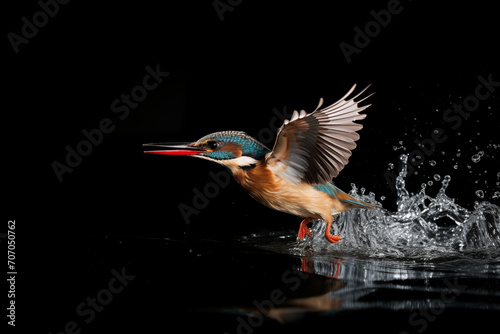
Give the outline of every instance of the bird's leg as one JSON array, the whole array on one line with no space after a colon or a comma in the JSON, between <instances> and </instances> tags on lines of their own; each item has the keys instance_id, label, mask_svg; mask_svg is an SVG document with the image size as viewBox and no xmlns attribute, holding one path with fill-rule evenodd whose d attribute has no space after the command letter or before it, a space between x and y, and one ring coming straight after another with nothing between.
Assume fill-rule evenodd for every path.
<instances>
[{"instance_id":1,"label":"bird's leg","mask_svg":"<svg viewBox=\"0 0 500 334\"><path fill-rule=\"evenodd\" d=\"M325 232L325 236L327 240L333 243L336 243L340 241L341 239L340 237L339 239L340 232L337 236L333 236L330 232L331 226L333 222L333 219L331 222L327 222L326 230Z\"/></svg>"},{"instance_id":2,"label":"bird's leg","mask_svg":"<svg viewBox=\"0 0 500 334\"><path fill-rule=\"evenodd\" d=\"M309 218L305 218L301 223L299 229L298 235L297 238L300 239L304 239L306 233L310 236L312 237L312 234L307 226L307 224L312 220Z\"/></svg>"}]
</instances>

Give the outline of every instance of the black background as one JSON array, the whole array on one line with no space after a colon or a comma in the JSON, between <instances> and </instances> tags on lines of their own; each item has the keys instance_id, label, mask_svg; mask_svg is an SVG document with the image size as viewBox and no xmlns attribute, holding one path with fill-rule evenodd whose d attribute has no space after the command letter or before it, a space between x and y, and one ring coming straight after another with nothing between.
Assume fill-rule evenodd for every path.
<instances>
[{"instance_id":1,"label":"black background","mask_svg":"<svg viewBox=\"0 0 500 334\"><path fill-rule=\"evenodd\" d=\"M371 83L370 92L374 92L357 147L347 166L335 181L346 192L352 183L385 198L384 207L394 211L396 197L384 177L389 162L397 165L399 154L417 149L414 139L430 138L433 129L442 128L448 137L408 181L409 191L416 191L435 174L453 176L447 193L461 205L472 210L476 189L486 190L486 199L495 202L498 151L489 144L498 144L498 92L482 103L456 130L443 121L443 111L474 92L480 75L500 82L497 11L493 3L401 1L402 10L348 63L339 46L342 41L354 45L355 27L362 29L373 19L369 11L386 9L388 1L340 2L243 1L220 20L212 1L124 2L73 1L60 7L58 13L15 53L7 37L4 41L6 76L4 104L4 161L8 219L15 219L19 227L19 262L33 259L47 266L36 275L52 277L54 262L62 273L77 253L98 252L90 244L84 249L66 249L73 239L83 236L144 236L163 239L196 236L219 240L266 230L296 229L300 219L264 208L242 191L234 181L186 224L178 208L179 204L192 205L194 188L202 189L210 180L209 171L220 172L224 167L200 159L143 155L141 143L164 141L193 141L209 133L224 130L243 130L254 137L271 123L274 108L313 111L322 96L326 104L335 102L356 82L361 88ZM82 131L97 128L102 118L110 118L116 128L59 183L51 165L55 160L64 163L67 145L75 148L83 138ZM146 66L157 67L170 75L121 121L111 109L111 103L142 83ZM36 1L24 1L5 9L5 37L10 31L20 35L23 15L30 19L40 8ZM69 313L47 323L47 330L57 330L73 313L80 295L69 302ZM470 157L481 149L490 155L475 165ZM436 184L427 191L433 196L440 187ZM407 151L393 149L401 140ZM437 167L428 166L429 159L437 160ZM53 301L61 309L65 303ZM54 296L64 294L56 288Z\"/></svg>"}]
</instances>

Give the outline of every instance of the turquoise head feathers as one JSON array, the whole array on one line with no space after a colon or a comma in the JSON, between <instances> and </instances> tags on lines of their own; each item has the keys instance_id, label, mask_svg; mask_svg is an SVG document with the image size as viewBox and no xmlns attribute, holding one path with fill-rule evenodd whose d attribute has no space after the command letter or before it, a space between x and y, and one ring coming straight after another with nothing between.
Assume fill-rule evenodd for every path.
<instances>
[{"instance_id":1,"label":"turquoise head feathers","mask_svg":"<svg viewBox=\"0 0 500 334\"><path fill-rule=\"evenodd\" d=\"M252 158L256 160L262 160L271 150L263 144L249 136L245 132L237 131L223 131L210 134L198 140L194 145L201 148L205 148L209 151L200 154L200 157L216 160L226 160L238 158L242 156Z\"/></svg>"}]
</instances>

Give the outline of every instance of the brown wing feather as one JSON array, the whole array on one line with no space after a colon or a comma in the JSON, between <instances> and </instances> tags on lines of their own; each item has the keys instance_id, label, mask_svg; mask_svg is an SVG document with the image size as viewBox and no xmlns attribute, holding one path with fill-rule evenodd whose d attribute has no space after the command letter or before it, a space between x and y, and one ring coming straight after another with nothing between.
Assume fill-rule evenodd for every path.
<instances>
[{"instance_id":1,"label":"brown wing feather","mask_svg":"<svg viewBox=\"0 0 500 334\"><path fill-rule=\"evenodd\" d=\"M359 101L355 101L369 86L352 98L348 98L357 86L355 84L347 94L335 103L322 109L318 110L322 103L322 99L314 112L306 114L303 110L299 113L295 110L290 121L285 120L284 125L279 130L273 150L268 159L274 159L286 165L287 169L287 174L293 181L302 180L311 184L325 184L335 178L348 162L351 152L356 146L355 141L359 139L359 135L356 131L360 130L363 126L353 121L364 119L367 115L358 113L371 106L367 105L360 107L358 104L370 96L366 97Z\"/></svg>"}]
</instances>

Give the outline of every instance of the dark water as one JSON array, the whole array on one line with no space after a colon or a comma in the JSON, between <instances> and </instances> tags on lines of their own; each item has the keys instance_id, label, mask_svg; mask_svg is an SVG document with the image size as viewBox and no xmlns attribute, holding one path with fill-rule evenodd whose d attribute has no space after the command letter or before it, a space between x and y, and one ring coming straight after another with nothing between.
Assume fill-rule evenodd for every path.
<instances>
[{"instance_id":1,"label":"dark water","mask_svg":"<svg viewBox=\"0 0 500 334\"><path fill-rule=\"evenodd\" d=\"M328 331L371 331L387 333L428 333L448 331L463 332L473 329L495 327L500 308L500 259L483 254L451 255L430 260L388 255L317 251L309 249L299 254L304 244L295 241L295 230L284 233L270 232L245 236L236 241L226 241L188 238L164 239L95 236L88 238L75 238L69 246L59 242L59 247L81 250L64 263L52 263L51 277L56 278L44 284L45 292L54 290L67 292L43 300L45 306L39 311L45 320L46 332L62 329L70 321L74 321L84 333L133 331L144 332L162 329L166 332L172 331L172 326L182 326L184 332L231 333L258 333L279 332L294 333ZM129 276L127 284L119 293L112 293L109 304L104 294L114 276L113 271ZM107 303L92 319L87 298L103 299ZM83 302L85 307L77 309Z\"/></svg>"},{"instance_id":2,"label":"dark water","mask_svg":"<svg viewBox=\"0 0 500 334\"><path fill-rule=\"evenodd\" d=\"M295 240L295 230L284 233L269 232L241 237L237 242L190 238L164 239L101 236L74 238L71 243L59 242L59 250L72 249L72 258L63 263L51 262L50 275L40 279L42 298L33 298L43 302L43 307L38 308L38 315L45 319L41 328L45 332L59 333L69 321L74 321L83 333L122 332L173 331L172 326L182 326L183 332L230 333L258 333L279 332L294 333L328 331L353 331L368 330L387 333L430 333L447 331L464 332L476 328L486 329L495 326L500 309L500 260L484 255L456 255L429 260L387 255L383 257L364 254L307 250L304 254L298 254L297 249L303 246ZM107 293L116 274L127 277L126 284L120 292ZM94 301L103 308L93 312L89 299ZM112 288L119 288L122 284L119 280L112 283ZM49 291L67 291L53 296Z\"/></svg>"},{"instance_id":3,"label":"dark water","mask_svg":"<svg viewBox=\"0 0 500 334\"><path fill-rule=\"evenodd\" d=\"M353 186L350 193L380 207L376 210L350 210L336 216L332 233L340 233L342 241L333 245L324 239L325 222L313 221L311 229L313 236L301 241L296 240L296 230L264 230L229 238L204 238L189 233L166 238L140 236L141 224L138 220L136 234L81 234L50 242L45 247L51 259L40 257L39 261L46 264L49 274L34 273L40 280L37 285L39 298L33 298L44 305L37 310L43 320L42 331L56 333L63 331L65 327L79 329L81 333L170 331L179 326L186 332L221 333L262 333L345 332L370 331L388 333L427 333L484 331L496 328L500 311L500 207L487 201L477 202L469 209L461 206L446 194L447 187L454 182L453 176L432 177L433 181L414 193L408 192L406 184L409 179L403 154L403 166L396 180L397 199L395 211L382 208L388 204L380 197Z\"/></svg>"}]
</instances>

